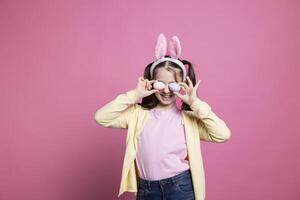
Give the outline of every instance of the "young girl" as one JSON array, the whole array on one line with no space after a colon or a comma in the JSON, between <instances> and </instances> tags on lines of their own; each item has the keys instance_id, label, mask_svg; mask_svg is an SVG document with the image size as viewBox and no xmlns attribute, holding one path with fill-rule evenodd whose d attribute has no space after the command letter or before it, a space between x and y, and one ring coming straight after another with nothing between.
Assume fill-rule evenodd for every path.
<instances>
[{"instance_id":1,"label":"young girl","mask_svg":"<svg viewBox=\"0 0 300 200\"><path fill-rule=\"evenodd\" d=\"M145 199L152 200L205 200L205 177L200 145L200 140L218 143L226 142L230 137L231 133L225 122L214 113L209 105L197 97L197 91L200 81L196 82L193 66L189 61L179 59L181 52L181 47L177 36L173 36L168 46L169 54L167 56L167 42L164 34L159 34L155 50L156 61L152 62L145 68L144 77L139 77L136 88L118 96L95 112L95 119L98 124L106 127L127 129L126 147L119 193L118 197L126 191L135 193L137 200ZM176 100L177 96L182 102L181 109L177 109ZM188 69L184 66L188 64Z\"/></svg>"}]
</instances>

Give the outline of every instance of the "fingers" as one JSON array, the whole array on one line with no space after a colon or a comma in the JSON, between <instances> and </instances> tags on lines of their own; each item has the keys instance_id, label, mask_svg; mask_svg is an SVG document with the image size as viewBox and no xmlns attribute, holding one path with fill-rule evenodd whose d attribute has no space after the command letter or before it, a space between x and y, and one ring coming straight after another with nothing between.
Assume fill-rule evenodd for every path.
<instances>
[{"instance_id":1,"label":"fingers","mask_svg":"<svg viewBox=\"0 0 300 200\"><path fill-rule=\"evenodd\" d=\"M193 84L189 77L187 75L187 79L188 81L189 87L193 87Z\"/></svg>"},{"instance_id":2,"label":"fingers","mask_svg":"<svg viewBox=\"0 0 300 200\"><path fill-rule=\"evenodd\" d=\"M201 81L200 79L195 85L194 87L193 84L189 77L187 75L187 81L188 79L189 86L193 88L193 86L196 90L197 89Z\"/></svg>"},{"instance_id":3,"label":"fingers","mask_svg":"<svg viewBox=\"0 0 300 200\"><path fill-rule=\"evenodd\" d=\"M183 89L188 90L189 88L189 86L184 82L181 82L177 83L181 86L182 86Z\"/></svg>"},{"instance_id":4,"label":"fingers","mask_svg":"<svg viewBox=\"0 0 300 200\"><path fill-rule=\"evenodd\" d=\"M147 83L148 81L148 79L144 79L143 75L142 77L141 75L138 79L139 83L138 83L140 86L141 87L146 90L147 90L151 89Z\"/></svg>"},{"instance_id":5,"label":"fingers","mask_svg":"<svg viewBox=\"0 0 300 200\"><path fill-rule=\"evenodd\" d=\"M150 80L149 83L151 84L157 81L158 80Z\"/></svg>"},{"instance_id":6,"label":"fingers","mask_svg":"<svg viewBox=\"0 0 300 200\"><path fill-rule=\"evenodd\" d=\"M137 79L140 81L145 81L150 83L151 84L157 81L158 80L152 80L144 79L143 76L141 76Z\"/></svg>"},{"instance_id":7,"label":"fingers","mask_svg":"<svg viewBox=\"0 0 300 200\"><path fill-rule=\"evenodd\" d=\"M183 86L180 88L186 93L188 93L188 90Z\"/></svg>"},{"instance_id":8,"label":"fingers","mask_svg":"<svg viewBox=\"0 0 300 200\"><path fill-rule=\"evenodd\" d=\"M143 81L144 79L141 75L138 79L139 81Z\"/></svg>"},{"instance_id":9,"label":"fingers","mask_svg":"<svg viewBox=\"0 0 300 200\"><path fill-rule=\"evenodd\" d=\"M195 87L196 91L198 87L201 81L202 80L200 80L196 83Z\"/></svg>"},{"instance_id":10,"label":"fingers","mask_svg":"<svg viewBox=\"0 0 300 200\"><path fill-rule=\"evenodd\" d=\"M152 86L151 87L151 83L150 85L148 81L146 81L146 86L145 86L147 90L150 90Z\"/></svg>"},{"instance_id":11,"label":"fingers","mask_svg":"<svg viewBox=\"0 0 300 200\"><path fill-rule=\"evenodd\" d=\"M183 95L178 92L175 92L173 93L181 99L183 99L183 96L185 95Z\"/></svg>"},{"instance_id":12,"label":"fingers","mask_svg":"<svg viewBox=\"0 0 300 200\"><path fill-rule=\"evenodd\" d=\"M156 89L152 89L154 90L150 90L150 94L152 94L160 91Z\"/></svg>"},{"instance_id":13,"label":"fingers","mask_svg":"<svg viewBox=\"0 0 300 200\"><path fill-rule=\"evenodd\" d=\"M146 83L146 88L149 90L153 89L152 88L152 83L156 82L158 80L150 80L150 81L147 79L145 79Z\"/></svg>"},{"instance_id":14,"label":"fingers","mask_svg":"<svg viewBox=\"0 0 300 200\"><path fill-rule=\"evenodd\" d=\"M146 89L150 90L152 86L151 85L149 80L147 79L145 80L146 84Z\"/></svg>"}]
</instances>

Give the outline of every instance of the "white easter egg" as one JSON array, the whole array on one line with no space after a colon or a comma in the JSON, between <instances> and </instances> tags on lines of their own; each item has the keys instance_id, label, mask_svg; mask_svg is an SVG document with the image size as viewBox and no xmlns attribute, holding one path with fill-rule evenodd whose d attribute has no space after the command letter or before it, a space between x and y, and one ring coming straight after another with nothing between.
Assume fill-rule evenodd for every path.
<instances>
[{"instance_id":1,"label":"white easter egg","mask_svg":"<svg viewBox=\"0 0 300 200\"><path fill-rule=\"evenodd\" d=\"M180 88L179 84L178 84L175 82L171 83L169 85L170 90L172 90L174 92L179 92L181 88Z\"/></svg>"},{"instance_id":2,"label":"white easter egg","mask_svg":"<svg viewBox=\"0 0 300 200\"><path fill-rule=\"evenodd\" d=\"M165 84L161 82L155 82L153 85L153 86L155 89L160 90L164 88L165 88Z\"/></svg>"}]
</instances>

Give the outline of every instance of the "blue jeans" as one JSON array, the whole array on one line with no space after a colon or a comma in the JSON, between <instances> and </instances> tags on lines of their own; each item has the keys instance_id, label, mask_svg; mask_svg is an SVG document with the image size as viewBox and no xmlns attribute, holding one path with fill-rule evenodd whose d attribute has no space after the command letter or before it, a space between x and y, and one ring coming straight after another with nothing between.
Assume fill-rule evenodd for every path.
<instances>
[{"instance_id":1,"label":"blue jeans","mask_svg":"<svg viewBox=\"0 0 300 200\"><path fill-rule=\"evenodd\" d=\"M194 200L195 198L194 193L194 189L192 183L192 179L190 169L187 170L182 172L174 176L167 178L159 180L151 181L153 180L146 180L141 178L139 179L138 190L136 197L136 200Z\"/></svg>"}]
</instances>

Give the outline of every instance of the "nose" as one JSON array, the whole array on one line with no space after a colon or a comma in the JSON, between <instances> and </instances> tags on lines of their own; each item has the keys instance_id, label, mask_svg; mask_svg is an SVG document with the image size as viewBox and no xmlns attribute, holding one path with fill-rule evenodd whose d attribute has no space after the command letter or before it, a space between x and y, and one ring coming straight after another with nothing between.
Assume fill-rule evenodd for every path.
<instances>
[{"instance_id":1,"label":"nose","mask_svg":"<svg viewBox=\"0 0 300 200\"><path fill-rule=\"evenodd\" d=\"M164 93L167 94L170 92L169 87L167 84L166 86L163 90Z\"/></svg>"}]
</instances>

